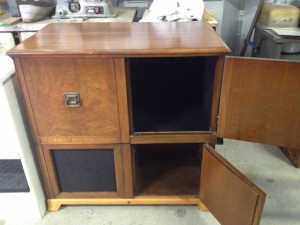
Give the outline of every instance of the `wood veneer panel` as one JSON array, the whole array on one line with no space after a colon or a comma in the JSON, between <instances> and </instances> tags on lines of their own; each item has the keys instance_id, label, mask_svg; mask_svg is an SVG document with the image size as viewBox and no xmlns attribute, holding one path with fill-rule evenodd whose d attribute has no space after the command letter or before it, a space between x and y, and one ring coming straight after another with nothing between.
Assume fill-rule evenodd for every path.
<instances>
[{"instance_id":1,"label":"wood veneer panel","mask_svg":"<svg viewBox=\"0 0 300 225\"><path fill-rule=\"evenodd\" d=\"M12 56L17 55L22 56L34 55L47 56L63 56L71 54L74 56L83 54L87 57L96 54L105 55L105 57L118 56L151 56L199 55L216 55L229 53L230 51L219 36L208 23L202 21L194 22L170 23L67 23L51 24L40 31L33 37L17 46L17 47L8 54Z\"/></svg>"},{"instance_id":2,"label":"wood veneer panel","mask_svg":"<svg viewBox=\"0 0 300 225\"><path fill-rule=\"evenodd\" d=\"M225 63L224 74L220 106L219 122L218 127L218 136L223 137L242 140L276 145L298 149L300 148L300 121L299 117L300 113L300 94L299 90L300 82L300 63L296 62L281 61L262 59L247 58L227 57Z\"/></svg>"},{"instance_id":3,"label":"wood veneer panel","mask_svg":"<svg viewBox=\"0 0 300 225\"><path fill-rule=\"evenodd\" d=\"M22 59L22 67L29 97L41 142L45 144L68 143L119 143L120 137L119 118L117 94L112 60L92 58L88 59L80 58L75 59L67 58L63 59L45 58L36 58L32 59ZM64 95L67 92L80 92L80 107L66 107Z\"/></svg>"},{"instance_id":4,"label":"wood veneer panel","mask_svg":"<svg viewBox=\"0 0 300 225\"><path fill-rule=\"evenodd\" d=\"M217 119L219 106L221 91L223 74L223 70L225 57L223 56L219 56L216 61L216 65L214 81L213 86L214 84L213 91L212 102L211 117L211 121L210 122L211 126L210 128L212 132L216 132L217 128Z\"/></svg>"},{"instance_id":5,"label":"wood veneer panel","mask_svg":"<svg viewBox=\"0 0 300 225\"><path fill-rule=\"evenodd\" d=\"M28 118L32 136L33 138L34 143L38 144L39 143L40 143L37 129L33 111L32 111L30 99L28 93L28 88L27 88L25 80L24 75L22 68L21 60L19 59L15 59L14 62L17 74L18 82L22 91L22 95L23 103L26 108L26 117Z\"/></svg>"},{"instance_id":6,"label":"wood veneer panel","mask_svg":"<svg viewBox=\"0 0 300 225\"><path fill-rule=\"evenodd\" d=\"M198 197L183 195L178 196L139 196L132 198L69 198L49 199L47 200L48 206L48 211L57 211L63 205L141 205L145 204L150 205L199 205L203 210L207 210L201 202Z\"/></svg>"},{"instance_id":7,"label":"wood veneer panel","mask_svg":"<svg viewBox=\"0 0 300 225\"><path fill-rule=\"evenodd\" d=\"M222 225L258 225L261 216L265 198L265 194L246 177L242 174L227 161L208 145L204 145L203 152L200 187L200 199L204 204Z\"/></svg>"},{"instance_id":8,"label":"wood veneer panel","mask_svg":"<svg viewBox=\"0 0 300 225\"><path fill-rule=\"evenodd\" d=\"M121 143L128 143L130 142L129 137L129 117L128 102L127 91L126 78L126 74L125 59L123 58L116 58L118 59L114 59L114 69L115 73L117 90L118 104L119 115L120 127Z\"/></svg>"},{"instance_id":9,"label":"wood veneer panel","mask_svg":"<svg viewBox=\"0 0 300 225\"><path fill-rule=\"evenodd\" d=\"M123 166L124 184L124 189L125 197L128 198L133 197L134 191L133 189L135 181L134 179L136 178L134 176L135 172L133 155L132 153L130 144L122 144L121 149L122 147L122 156Z\"/></svg>"},{"instance_id":10,"label":"wood veneer panel","mask_svg":"<svg viewBox=\"0 0 300 225\"><path fill-rule=\"evenodd\" d=\"M157 143L155 144L164 143L205 143L210 141L211 135L210 133L200 132L193 132L195 133L189 132L162 132L158 133L150 132L147 132L143 133L134 133L134 134L130 136L131 144L152 144Z\"/></svg>"}]
</instances>

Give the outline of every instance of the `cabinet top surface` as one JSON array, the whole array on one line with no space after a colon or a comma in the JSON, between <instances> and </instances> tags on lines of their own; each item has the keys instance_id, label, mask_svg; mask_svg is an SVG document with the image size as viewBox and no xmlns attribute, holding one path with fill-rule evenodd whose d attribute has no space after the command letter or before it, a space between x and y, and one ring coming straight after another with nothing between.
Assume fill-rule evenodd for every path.
<instances>
[{"instance_id":1,"label":"cabinet top surface","mask_svg":"<svg viewBox=\"0 0 300 225\"><path fill-rule=\"evenodd\" d=\"M200 22L140 23L76 23L50 24L44 28L35 35L22 43L7 54L12 56L31 55L76 55L94 55L117 56L126 56L130 57L139 56L148 56L195 55L213 55L228 54L230 50L216 32L206 22L198 21Z\"/></svg>"}]
</instances>

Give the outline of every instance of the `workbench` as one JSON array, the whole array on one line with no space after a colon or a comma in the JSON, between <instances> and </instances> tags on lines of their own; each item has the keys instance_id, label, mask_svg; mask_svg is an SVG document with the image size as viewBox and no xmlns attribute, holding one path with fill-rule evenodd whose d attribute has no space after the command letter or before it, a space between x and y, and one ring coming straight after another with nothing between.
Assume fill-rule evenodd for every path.
<instances>
[{"instance_id":1,"label":"workbench","mask_svg":"<svg viewBox=\"0 0 300 225\"><path fill-rule=\"evenodd\" d=\"M0 16L0 53L3 53L10 49L19 43L25 40L43 28L47 25L53 23L87 23L110 22L133 22L137 12L136 8L114 8L117 12L117 16L108 18L92 18L84 19L80 18L64 19L53 19L48 17L33 23L28 23L22 22L21 18L17 17L9 17L9 13L7 12ZM12 23L4 23L8 21Z\"/></svg>"},{"instance_id":2,"label":"workbench","mask_svg":"<svg viewBox=\"0 0 300 225\"><path fill-rule=\"evenodd\" d=\"M296 61L300 61L300 36L285 36L277 34L273 29L267 29L260 25L256 25L255 30L254 38L254 42L258 47L253 49L252 54L253 57L271 58L280 59L284 59ZM297 49L294 48L299 48Z\"/></svg>"}]
</instances>

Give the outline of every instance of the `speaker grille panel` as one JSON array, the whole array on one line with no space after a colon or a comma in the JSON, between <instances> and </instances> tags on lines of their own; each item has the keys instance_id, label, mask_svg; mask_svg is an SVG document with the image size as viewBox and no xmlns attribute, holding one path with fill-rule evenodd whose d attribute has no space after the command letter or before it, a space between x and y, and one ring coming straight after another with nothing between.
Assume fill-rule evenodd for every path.
<instances>
[{"instance_id":1,"label":"speaker grille panel","mask_svg":"<svg viewBox=\"0 0 300 225\"><path fill-rule=\"evenodd\" d=\"M114 154L112 149L107 149L79 150L53 150L52 154L61 191L64 192L117 192L116 181L115 169L114 162Z\"/></svg>"}]
</instances>

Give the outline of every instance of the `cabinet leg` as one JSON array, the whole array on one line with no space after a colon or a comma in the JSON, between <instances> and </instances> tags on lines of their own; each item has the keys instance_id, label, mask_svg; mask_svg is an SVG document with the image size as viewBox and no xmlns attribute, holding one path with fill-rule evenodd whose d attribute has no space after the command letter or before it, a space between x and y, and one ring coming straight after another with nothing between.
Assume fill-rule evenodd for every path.
<instances>
[{"instance_id":1,"label":"cabinet leg","mask_svg":"<svg viewBox=\"0 0 300 225\"><path fill-rule=\"evenodd\" d=\"M53 199L49 199L47 200L48 206L48 211L53 212L58 211L61 206L61 203L60 202Z\"/></svg>"},{"instance_id":2,"label":"cabinet leg","mask_svg":"<svg viewBox=\"0 0 300 225\"><path fill-rule=\"evenodd\" d=\"M292 163L296 168L300 168L300 149L295 149L280 147L281 150Z\"/></svg>"},{"instance_id":3,"label":"cabinet leg","mask_svg":"<svg viewBox=\"0 0 300 225\"><path fill-rule=\"evenodd\" d=\"M199 209L203 211L208 211L207 207L200 201L200 203L198 205Z\"/></svg>"}]
</instances>

